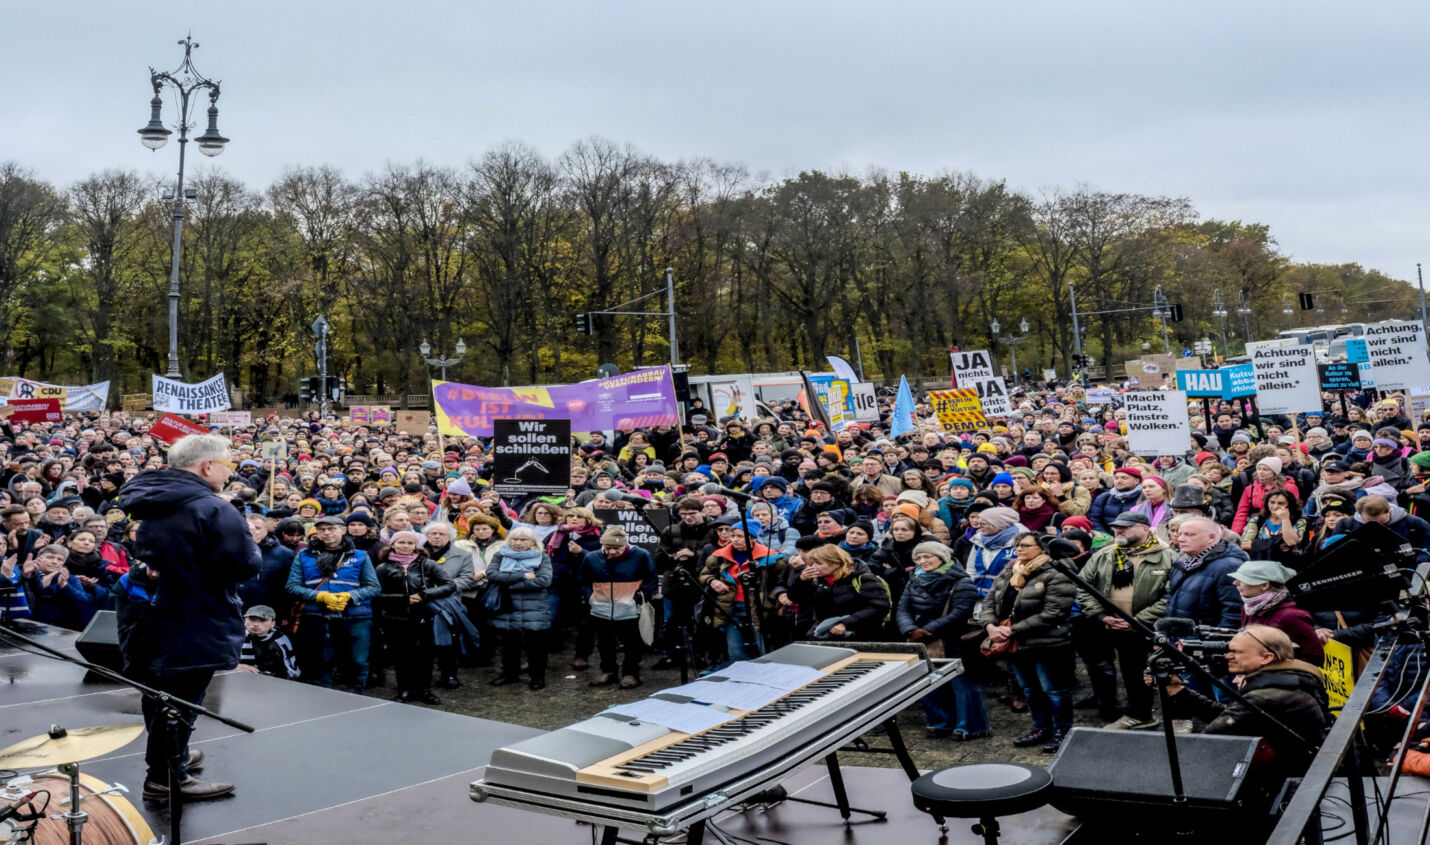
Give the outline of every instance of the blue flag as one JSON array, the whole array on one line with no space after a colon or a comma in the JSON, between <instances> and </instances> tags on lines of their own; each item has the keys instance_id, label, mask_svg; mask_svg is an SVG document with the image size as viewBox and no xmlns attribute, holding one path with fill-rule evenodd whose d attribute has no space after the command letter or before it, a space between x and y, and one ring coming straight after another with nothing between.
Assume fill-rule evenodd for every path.
<instances>
[{"instance_id":1,"label":"blue flag","mask_svg":"<svg viewBox=\"0 0 1430 845\"><path fill-rule=\"evenodd\" d=\"M901 375L900 383L893 411L890 432L891 438L897 438L914 430L915 402L909 386L905 377Z\"/></svg>"}]
</instances>

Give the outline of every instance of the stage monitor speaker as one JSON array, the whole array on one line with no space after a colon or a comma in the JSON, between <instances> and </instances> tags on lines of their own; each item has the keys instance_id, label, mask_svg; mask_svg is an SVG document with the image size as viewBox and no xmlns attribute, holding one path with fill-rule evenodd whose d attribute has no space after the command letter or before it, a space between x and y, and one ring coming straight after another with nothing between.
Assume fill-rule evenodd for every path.
<instances>
[{"instance_id":1,"label":"stage monitor speaker","mask_svg":"<svg viewBox=\"0 0 1430 845\"><path fill-rule=\"evenodd\" d=\"M98 611L78 637L75 644L76 649L86 661L108 668L117 672L123 672L123 660L119 645L117 626L117 616L115 611Z\"/></svg>"},{"instance_id":2,"label":"stage monitor speaker","mask_svg":"<svg viewBox=\"0 0 1430 845\"><path fill-rule=\"evenodd\" d=\"M1141 823L1169 825L1173 791L1164 734L1160 731L1107 730L1081 727L1071 730L1049 768L1054 783L1049 804L1061 811L1090 823L1107 820L1139 827ZM1250 790L1243 789L1259 740L1255 737L1183 734L1176 737L1183 784L1192 823L1196 828L1225 823L1228 817L1246 812Z\"/></svg>"}]
</instances>

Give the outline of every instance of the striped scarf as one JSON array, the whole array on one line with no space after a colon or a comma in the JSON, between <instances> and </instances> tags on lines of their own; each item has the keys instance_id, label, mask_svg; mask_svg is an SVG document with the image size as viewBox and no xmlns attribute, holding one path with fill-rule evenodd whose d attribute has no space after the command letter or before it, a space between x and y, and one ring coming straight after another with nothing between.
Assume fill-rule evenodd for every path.
<instances>
[{"instance_id":1,"label":"striped scarf","mask_svg":"<svg viewBox=\"0 0 1430 845\"><path fill-rule=\"evenodd\" d=\"M1111 583L1114 588L1120 589L1131 585L1134 574L1131 557L1149 550L1157 544L1158 538L1153 534L1149 534L1147 538L1140 546L1128 548L1117 544L1114 549L1115 560Z\"/></svg>"}]
</instances>

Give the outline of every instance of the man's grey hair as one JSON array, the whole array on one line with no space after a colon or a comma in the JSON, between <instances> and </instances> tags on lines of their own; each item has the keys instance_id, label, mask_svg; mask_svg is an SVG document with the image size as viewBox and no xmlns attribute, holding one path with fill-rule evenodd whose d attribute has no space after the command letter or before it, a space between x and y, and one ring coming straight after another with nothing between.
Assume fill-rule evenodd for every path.
<instances>
[{"instance_id":1,"label":"man's grey hair","mask_svg":"<svg viewBox=\"0 0 1430 845\"><path fill-rule=\"evenodd\" d=\"M36 552L36 556L44 555L57 556L66 561L70 554L70 550L65 546L57 544L48 544Z\"/></svg>"},{"instance_id":2,"label":"man's grey hair","mask_svg":"<svg viewBox=\"0 0 1430 845\"><path fill-rule=\"evenodd\" d=\"M439 529L445 531L450 535L456 534L452 525L446 522L431 522L422 527L422 533L425 535Z\"/></svg>"},{"instance_id":3,"label":"man's grey hair","mask_svg":"<svg viewBox=\"0 0 1430 845\"><path fill-rule=\"evenodd\" d=\"M186 436L177 441L168 451L167 458L169 465L176 469L191 469L206 461L219 460L228 461L231 455L231 445L228 439L217 434L195 435Z\"/></svg>"}]
</instances>

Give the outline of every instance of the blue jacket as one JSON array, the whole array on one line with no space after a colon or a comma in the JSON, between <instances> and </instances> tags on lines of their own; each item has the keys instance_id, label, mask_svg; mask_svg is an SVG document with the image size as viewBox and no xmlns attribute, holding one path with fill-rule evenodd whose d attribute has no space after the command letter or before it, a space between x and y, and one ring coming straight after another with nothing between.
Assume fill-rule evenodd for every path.
<instances>
[{"instance_id":1,"label":"blue jacket","mask_svg":"<svg viewBox=\"0 0 1430 845\"><path fill-rule=\"evenodd\" d=\"M602 549L588 553L582 561L580 579L582 594L589 602L590 615L598 619L614 621L637 619L639 608L635 600L635 592L642 592L646 601L653 599L658 583L656 569L651 555L640 547L628 546L622 555L614 559L608 559Z\"/></svg>"},{"instance_id":2,"label":"blue jacket","mask_svg":"<svg viewBox=\"0 0 1430 845\"><path fill-rule=\"evenodd\" d=\"M28 601L32 618L36 621L73 630L82 630L99 609L107 595L105 588L98 585L88 589L74 576L69 577L65 586L60 586L56 579L47 587L43 586L41 572L35 571L29 579L24 579L24 589L29 593Z\"/></svg>"},{"instance_id":3,"label":"blue jacket","mask_svg":"<svg viewBox=\"0 0 1430 845\"><path fill-rule=\"evenodd\" d=\"M160 575L153 606L144 614L140 636L124 639L126 667L144 667L156 673L196 669L232 669L237 667L245 634L236 587L258 573L261 557L244 518L232 504L216 496L212 488L199 475L183 470L168 468L142 471L123 486L116 501L132 519L143 520L136 537L135 554Z\"/></svg>"},{"instance_id":4,"label":"blue jacket","mask_svg":"<svg viewBox=\"0 0 1430 845\"><path fill-rule=\"evenodd\" d=\"M1088 512L1088 517L1096 530L1106 533L1111 531L1110 523L1122 513L1131 509L1139 499L1139 492L1135 487L1125 501L1119 501L1113 494L1118 491L1110 489L1099 494L1093 501Z\"/></svg>"},{"instance_id":5,"label":"blue jacket","mask_svg":"<svg viewBox=\"0 0 1430 845\"><path fill-rule=\"evenodd\" d=\"M1183 567L1181 558L1173 565L1168 581L1168 596L1164 618L1187 618L1206 626L1240 628L1243 601L1229 575L1248 559L1246 554L1239 546L1222 540L1208 550L1201 565L1192 572Z\"/></svg>"},{"instance_id":6,"label":"blue jacket","mask_svg":"<svg viewBox=\"0 0 1430 845\"><path fill-rule=\"evenodd\" d=\"M310 544L294 556L287 583L287 592L304 602L304 613L348 620L372 618L371 600L382 591L374 565L365 552L352 546L351 540L344 536L342 558L332 575L325 580L318 566L315 550ZM341 613L331 611L317 602L317 592L350 593L350 600Z\"/></svg>"},{"instance_id":7,"label":"blue jacket","mask_svg":"<svg viewBox=\"0 0 1430 845\"><path fill-rule=\"evenodd\" d=\"M257 605L266 605L275 609L281 619L294 598L287 593L286 585L290 575L295 553L280 543L273 535L268 535L259 546L261 556L260 571L254 578L240 584L238 590L244 610Z\"/></svg>"},{"instance_id":8,"label":"blue jacket","mask_svg":"<svg viewBox=\"0 0 1430 845\"><path fill-rule=\"evenodd\" d=\"M551 557L543 553L540 563L534 571L535 575L532 579L525 579L525 570L501 571L501 560L506 549L497 551L487 570L487 580L492 586L487 589L503 588L508 592L510 607L490 616L488 622L491 627L500 630L542 631L551 628L552 620L548 591L552 584L554 567Z\"/></svg>"}]
</instances>

